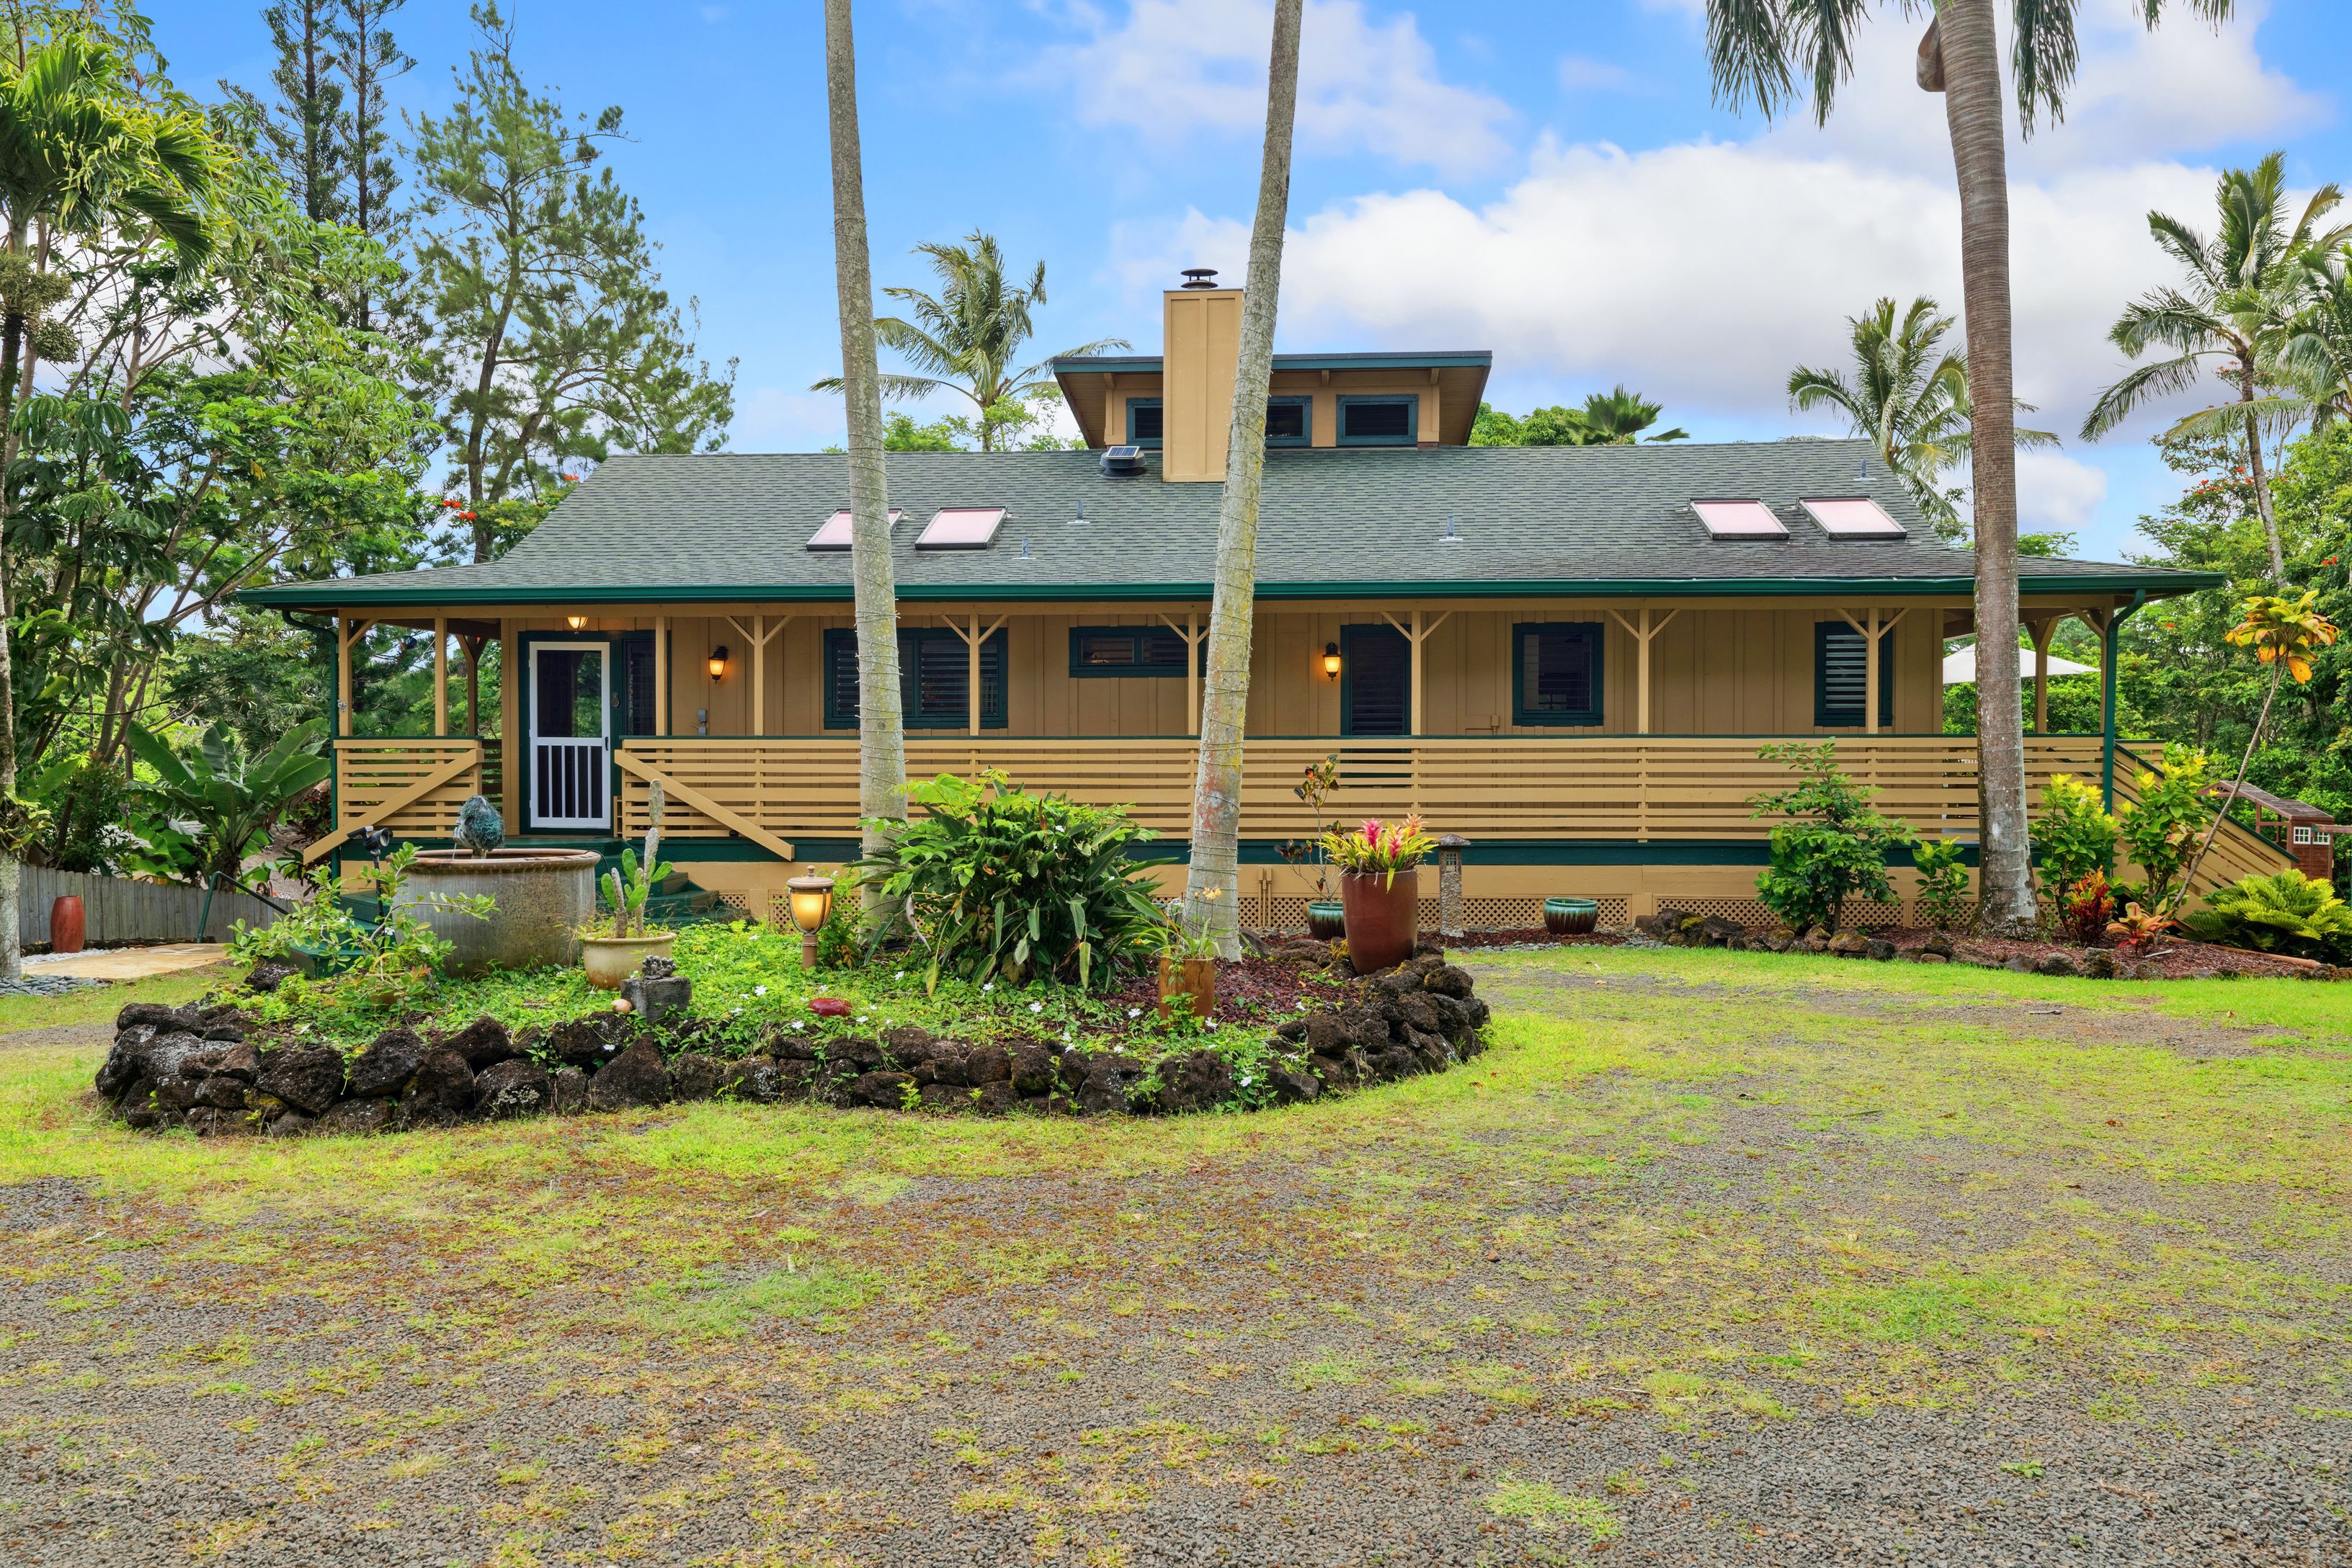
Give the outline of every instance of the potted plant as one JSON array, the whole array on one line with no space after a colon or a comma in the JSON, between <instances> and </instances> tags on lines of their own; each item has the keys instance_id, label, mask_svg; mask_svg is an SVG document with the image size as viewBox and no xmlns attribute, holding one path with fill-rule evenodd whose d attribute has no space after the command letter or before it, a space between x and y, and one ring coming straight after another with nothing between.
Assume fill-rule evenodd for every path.
<instances>
[{"instance_id":1,"label":"potted plant","mask_svg":"<svg viewBox=\"0 0 2352 1568\"><path fill-rule=\"evenodd\" d=\"M1171 1021L1180 1008L1203 1022L1213 1016L1216 1003L1216 943L1204 911L1199 929L1188 925L1179 905L1160 933L1160 952L1158 966L1159 1001L1158 1013L1162 1023ZM1213 888L1203 895L1204 900L1216 897Z\"/></svg>"},{"instance_id":2,"label":"potted plant","mask_svg":"<svg viewBox=\"0 0 2352 1568\"><path fill-rule=\"evenodd\" d=\"M675 868L657 861L661 798L657 784L649 798L649 823L642 862L634 849L624 848L619 868L606 874L603 885L614 916L609 929L582 929L583 962L589 983L598 988L616 991L648 956L669 957L676 932L647 927L644 914L648 899Z\"/></svg>"},{"instance_id":3,"label":"potted plant","mask_svg":"<svg viewBox=\"0 0 2352 1568\"><path fill-rule=\"evenodd\" d=\"M1315 897L1307 904L1307 925L1312 937L1327 942L1342 936L1345 929L1344 905L1331 898L1328 860L1324 851L1324 842L1336 828L1323 818L1324 803L1339 785L1339 764L1336 752L1307 766L1293 794L1308 806L1314 821L1314 835L1307 842L1289 841L1279 847L1285 858L1297 865L1303 861L1313 866L1316 875Z\"/></svg>"},{"instance_id":4,"label":"potted plant","mask_svg":"<svg viewBox=\"0 0 2352 1568\"><path fill-rule=\"evenodd\" d=\"M1419 908L1417 867L1435 847L1418 814L1396 822L1385 824L1371 818L1349 833L1328 832L1323 841L1327 856L1341 871L1339 881L1350 963L1360 974L1390 968L1411 955L1417 938Z\"/></svg>"}]
</instances>

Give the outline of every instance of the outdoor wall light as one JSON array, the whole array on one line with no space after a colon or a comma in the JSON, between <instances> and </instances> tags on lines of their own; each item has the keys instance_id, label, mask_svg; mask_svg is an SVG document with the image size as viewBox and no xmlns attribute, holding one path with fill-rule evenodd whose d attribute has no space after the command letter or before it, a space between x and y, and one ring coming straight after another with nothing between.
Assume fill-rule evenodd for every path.
<instances>
[{"instance_id":1,"label":"outdoor wall light","mask_svg":"<svg viewBox=\"0 0 2352 1568\"><path fill-rule=\"evenodd\" d=\"M723 644L713 649L707 662L709 676L715 680L723 679L726 672L728 650Z\"/></svg>"},{"instance_id":2,"label":"outdoor wall light","mask_svg":"<svg viewBox=\"0 0 2352 1568\"><path fill-rule=\"evenodd\" d=\"M1342 667L1340 651L1337 642L1327 643L1321 660L1323 672L1327 678L1335 680L1339 678Z\"/></svg>"},{"instance_id":3,"label":"outdoor wall light","mask_svg":"<svg viewBox=\"0 0 2352 1568\"><path fill-rule=\"evenodd\" d=\"M565 623L572 631L578 632L585 627L588 619L585 616L574 614L565 616Z\"/></svg>"},{"instance_id":4,"label":"outdoor wall light","mask_svg":"<svg viewBox=\"0 0 2352 1568\"><path fill-rule=\"evenodd\" d=\"M787 884L792 919L803 936L803 964L812 969L817 963L817 932L829 917L835 882L830 878L810 875L789 879Z\"/></svg>"}]
</instances>

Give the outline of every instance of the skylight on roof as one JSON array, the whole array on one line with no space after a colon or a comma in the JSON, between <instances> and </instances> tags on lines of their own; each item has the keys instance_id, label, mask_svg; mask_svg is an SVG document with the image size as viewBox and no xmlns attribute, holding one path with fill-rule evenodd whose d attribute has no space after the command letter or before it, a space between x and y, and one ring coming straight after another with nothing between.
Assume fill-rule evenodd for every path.
<instances>
[{"instance_id":1,"label":"skylight on roof","mask_svg":"<svg viewBox=\"0 0 2352 1568\"><path fill-rule=\"evenodd\" d=\"M935 513L916 542L917 550L978 550L990 548L1007 512L1000 508L942 508Z\"/></svg>"},{"instance_id":2,"label":"skylight on roof","mask_svg":"<svg viewBox=\"0 0 2352 1568\"><path fill-rule=\"evenodd\" d=\"M1803 499L1800 503L1823 531L1835 538L1899 538L1907 536L1907 529L1890 516L1874 500L1866 498Z\"/></svg>"},{"instance_id":3,"label":"skylight on roof","mask_svg":"<svg viewBox=\"0 0 2352 1568\"><path fill-rule=\"evenodd\" d=\"M1696 500L1690 503L1714 539L1757 539L1787 538L1787 529L1776 514L1761 501L1754 500Z\"/></svg>"},{"instance_id":4,"label":"skylight on roof","mask_svg":"<svg viewBox=\"0 0 2352 1568\"><path fill-rule=\"evenodd\" d=\"M852 547L852 512L845 509L835 512L807 542L806 548L812 551L849 551ZM892 529L904 515L903 510L892 508L888 515Z\"/></svg>"}]
</instances>

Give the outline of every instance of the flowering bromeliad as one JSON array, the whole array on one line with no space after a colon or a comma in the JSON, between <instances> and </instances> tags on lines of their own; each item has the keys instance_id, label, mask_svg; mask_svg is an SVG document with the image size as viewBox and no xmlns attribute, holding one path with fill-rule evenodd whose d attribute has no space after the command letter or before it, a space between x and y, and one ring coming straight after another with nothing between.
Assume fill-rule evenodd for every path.
<instances>
[{"instance_id":1,"label":"flowering bromeliad","mask_svg":"<svg viewBox=\"0 0 2352 1568\"><path fill-rule=\"evenodd\" d=\"M1397 871L1416 867L1435 847L1433 838L1424 831L1422 818L1417 814L1386 824L1370 817L1353 832L1327 832L1323 843L1327 857L1346 872L1358 875L1382 875L1391 885Z\"/></svg>"}]
</instances>

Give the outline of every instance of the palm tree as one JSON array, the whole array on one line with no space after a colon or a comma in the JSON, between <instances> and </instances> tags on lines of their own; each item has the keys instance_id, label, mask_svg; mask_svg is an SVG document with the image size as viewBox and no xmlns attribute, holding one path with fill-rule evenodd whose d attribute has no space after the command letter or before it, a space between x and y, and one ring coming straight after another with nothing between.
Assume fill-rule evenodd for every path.
<instances>
[{"instance_id":1,"label":"palm tree","mask_svg":"<svg viewBox=\"0 0 2352 1568\"><path fill-rule=\"evenodd\" d=\"M1125 339L1102 339L1016 369L1012 363L1033 332L1032 308L1045 303L1045 264L1040 259L1026 285L1009 286L1002 248L993 236L974 231L962 244L928 243L917 247L941 280L939 297L905 286L887 289L883 293L908 305L915 321L897 317L877 318L873 328L879 340L928 374L892 374L879 378L882 395L896 400L952 391L974 404L982 451L993 451L998 432L1004 425L1023 423L1000 411L1054 390L1052 359L1128 348ZM812 390L838 390L841 377L817 382Z\"/></svg>"},{"instance_id":2,"label":"palm tree","mask_svg":"<svg viewBox=\"0 0 2352 1568\"><path fill-rule=\"evenodd\" d=\"M1963 303L1976 440L1972 468L1979 670L1980 883L1984 921L1996 931L2023 931L2036 917L2030 864L2018 658L2018 566L2009 222L2000 48L1994 0L1937 0L1936 14L1921 41L1915 68L1920 88L1943 94L1960 204ZM1769 116L1799 94L1801 72L1817 121L1825 122L1838 87L1852 72L1853 38L1876 0L1706 0L1710 57L1717 93L1736 102L1750 98ZM2060 112L2078 59L2074 26L2079 0L2011 0L2016 100L2025 127ZM2235 0L2182 0L2189 8L2217 24L2231 14ZM2152 28L2162 15L2165 0L2142 0L2145 21Z\"/></svg>"},{"instance_id":3,"label":"palm tree","mask_svg":"<svg viewBox=\"0 0 2352 1568\"><path fill-rule=\"evenodd\" d=\"M1944 536L1958 539L1965 531L1956 505L1959 491L1943 488L1943 476L1969 460L1972 433L1966 354L1942 346L1955 322L1930 297L1915 297L1897 321L1895 300L1882 297L1864 315L1849 319L1854 374L1800 365L1790 375L1788 389L1792 407L1802 412L1832 407L1844 414L1854 434L1871 440L1883 462L1902 479L1917 504ZM2014 433L2019 446L2056 447L2059 439L2050 432L2019 429Z\"/></svg>"},{"instance_id":4,"label":"palm tree","mask_svg":"<svg viewBox=\"0 0 2352 1568\"><path fill-rule=\"evenodd\" d=\"M2273 372L2287 389L2284 395L2257 401L2257 407L2274 402L2281 416L2309 418L2318 427L2352 415L2352 247L2340 247L2332 252L2315 250L2305 256L2291 314L2277 324ZM2201 417L2191 415L2184 425Z\"/></svg>"},{"instance_id":5,"label":"palm tree","mask_svg":"<svg viewBox=\"0 0 2352 1568\"><path fill-rule=\"evenodd\" d=\"M1276 0L1270 53L1269 92L1258 203L1253 228L1237 353L1225 479L1222 491L1186 890L1186 920L1192 929L1213 934L1221 957L1239 957L1237 861L1244 743L1251 664L1256 534L1264 462L1264 425L1270 378L1295 123L1303 0Z\"/></svg>"},{"instance_id":6,"label":"palm tree","mask_svg":"<svg viewBox=\"0 0 2352 1568\"><path fill-rule=\"evenodd\" d=\"M836 384L845 393L851 510L853 594L859 675L860 810L864 858L870 858L886 847L886 831L876 824L905 820L906 766L897 640L897 614L868 247L863 195L851 0L825 0L825 38L838 302L845 374ZM879 885L866 889L869 913Z\"/></svg>"},{"instance_id":7,"label":"palm tree","mask_svg":"<svg viewBox=\"0 0 2352 1568\"><path fill-rule=\"evenodd\" d=\"M54 357L71 352L70 336L45 316L69 292L70 281L49 268L58 243L115 232L152 236L176 268L200 264L212 251L212 203L223 181L224 154L194 110L158 110L142 100L131 65L100 39L68 30L27 53L21 31L13 58L0 58L0 210L5 210L5 251L0 251L0 476L13 472L19 445L14 416L30 352ZM30 814L16 796L18 769L5 547L0 547L0 981L19 978L19 859ZM12 497L0 487L0 539L5 539Z\"/></svg>"},{"instance_id":8,"label":"palm tree","mask_svg":"<svg viewBox=\"0 0 2352 1568\"><path fill-rule=\"evenodd\" d=\"M1688 439L1688 433L1678 427L1645 435L1663 414L1663 405L1650 400L1620 383L1610 393L1589 395L1581 409L1565 411L1581 433L1581 438L1565 444L1586 446L1631 446L1642 441L1663 442Z\"/></svg>"},{"instance_id":9,"label":"palm tree","mask_svg":"<svg viewBox=\"0 0 2352 1568\"><path fill-rule=\"evenodd\" d=\"M2135 362L2151 349L2169 349L2171 355L2132 370L2102 395L2082 426L2084 438L2095 440L2126 419L2142 402L2189 388L2210 370L2237 389L2240 407L2181 421L2168 435L2242 435L2273 582L2284 577L2284 548L2274 513L2263 454L2265 418L2254 406L2281 345L2282 298L2296 289L2305 257L2332 248L2352 229L2318 230L2318 223L2342 201L2336 184L2322 185L2290 226L2282 153L2273 152L2251 170L2227 170L2216 185L2220 228L2210 241L2172 216L2150 211L2147 220L2155 241L2189 274L2186 289L2157 289L2125 308L2108 338ZM2273 429L2288 421L2283 410L2272 408Z\"/></svg>"},{"instance_id":10,"label":"palm tree","mask_svg":"<svg viewBox=\"0 0 2352 1568\"><path fill-rule=\"evenodd\" d=\"M2224 635L2231 644L2252 648L2270 672L2264 699L2231 786L2220 804L2204 839L2183 871L2170 912L2175 912L2188 896L2196 871L2238 796L2261 741L2283 676L2291 675L2298 685L2308 685L2314 675L2309 655L2336 643L2339 630L2316 609L2317 590L2308 590L2294 601L2281 596L2257 595L2245 601L2243 620Z\"/></svg>"}]
</instances>

